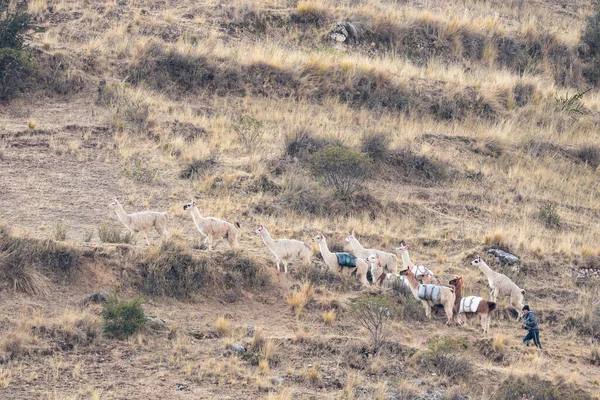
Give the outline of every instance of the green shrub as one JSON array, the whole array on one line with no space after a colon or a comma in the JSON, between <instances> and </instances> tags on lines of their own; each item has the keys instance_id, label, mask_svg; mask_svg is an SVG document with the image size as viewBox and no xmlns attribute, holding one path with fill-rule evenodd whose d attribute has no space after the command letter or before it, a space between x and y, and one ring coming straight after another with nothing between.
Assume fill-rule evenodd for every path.
<instances>
[{"instance_id":1,"label":"green shrub","mask_svg":"<svg viewBox=\"0 0 600 400\"><path fill-rule=\"evenodd\" d=\"M549 202L544 204L539 208L538 213L538 218L547 228L551 228L556 229L560 227L561 220L556 210L556 206Z\"/></svg>"},{"instance_id":2,"label":"green shrub","mask_svg":"<svg viewBox=\"0 0 600 400\"><path fill-rule=\"evenodd\" d=\"M583 48L582 50L585 55L590 57L594 57L600 55L600 9L596 13L588 17L586 24L581 35L581 43Z\"/></svg>"},{"instance_id":3,"label":"green shrub","mask_svg":"<svg viewBox=\"0 0 600 400\"><path fill-rule=\"evenodd\" d=\"M0 100L8 100L27 88L32 76L36 70L35 65L30 61L26 52L9 48L0 48Z\"/></svg>"},{"instance_id":4,"label":"green shrub","mask_svg":"<svg viewBox=\"0 0 600 400\"><path fill-rule=\"evenodd\" d=\"M129 244L133 243L134 239L133 235L129 231L122 236L119 228L113 225L107 223L103 223L98 227L98 231L99 239L104 243L124 243Z\"/></svg>"},{"instance_id":5,"label":"green shrub","mask_svg":"<svg viewBox=\"0 0 600 400\"><path fill-rule=\"evenodd\" d=\"M351 198L352 194L358 190L366 179L370 177L372 170L372 165L370 160L363 155L349 150L339 146L331 146L316 152L309 161L309 167L311 172L316 176L322 178L327 186L334 188L339 196L344 199Z\"/></svg>"},{"instance_id":6,"label":"green shrub","mask_svg":"<svg viewBox=\"0 0 600 400\"><path fill-rule=\"evenodd\" d=\"M111 338L124 339L134 334L144 327L147 319L142 308L142 303L139 297L129 301L120 301L116 295L112 295L104 305L102 314L104 322L103 330L106 337Z\"/></svg>"},{"instance_id":7,"label":"green shrub","mask_svg":"<svg viewBox=\"0 0 600 400\"><path fill-rule=\"evenodd\" d=\"M424 321L426 317L422 306L420 302L416 301L409 287L400 280L397 279L392 282L392 290L391 292L395 299L397 304L392 315L394 319L414 321Z\"/></svg>"},{"instance_id":8,"label":"green shrub","mask_svg":"<svg viewBox=\"0 0 600 400\"><path fill-rule=\"evenodd\" d=\"M529 375L524 377L509 376L500 386L493 397L494 400L509 400L520 399L524 395L528 398L534 398L538 400L591 400L592 396L576 386L565 383L563 379L559 378L553 381L542 380L538 375Z\"/></svg>"},{"instance_id":9,"label":"green shrub","mask_svg":"<svg viewBox=\"0 0 600 400\"><path fill-rule=\"evenodd\" d=\"M31 39L31 33L43 30L32 23L32 16L27 13L27 2L23 1L18 1L12 9L9 6L10 2L5 0L0 2L0 49L7 48L17 50L22 50L27 42Z\"/></svg>"}]
</instances>

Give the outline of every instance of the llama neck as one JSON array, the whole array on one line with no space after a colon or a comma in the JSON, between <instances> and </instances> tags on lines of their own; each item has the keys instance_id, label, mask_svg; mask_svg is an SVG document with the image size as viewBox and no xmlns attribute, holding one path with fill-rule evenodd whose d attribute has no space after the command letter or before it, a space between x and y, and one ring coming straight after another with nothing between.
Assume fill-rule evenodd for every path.
<instances>
[{"instance_id":1,"label":"llama neck","mask_svg":"<svg viewBox=\"0 0 600 400\"><path fill-rule=\"evenodd\" d=\"M418 293L419 283L416 279L413 274L407 273L406 276L410 288L413 294L417 299L418 297Z\"/></svg>"},{"instance_id":2,"label":"llama neck","mask_svg":"<svg viewBox=\"0 0 600 400\"><path fill-rule=\"evenodd\" d=\"M482 259L478 264L478 266L483 273L489 278L490 278L496 275L496 272L491 269Z\"/></svg>"},{"instance_id":3,"label":"llama neck","mask_svg":"<svg viewBox=\"0 0 600 400\"><path fill-rule=\"evenodd\" d=\"M354 237L352 237L350 241L350 244L352 248L356 254L361 253L366 249L359 243L359 241Z\"/></svg>"},{"instance_id":4,"label":"llama neck","mask_svg":"<svg viewBox=\"0 0 600 400\"><path fill-rule=\"evenodd\" d=\"M458 306L460 305L461 300L463 296L463 286L459 284L455 286L454 285L455 301L455 305Z\"/></svg>"},{"instance_id":5,"label":"llama neck","mask_svg":"<svg viewBox=\"0 0 600 400\"><path fill-rule=\"evenodd\" d=\"M131 222L131 217L126 213L122 207L116 207L114 208L118 218L125 226L129 226Z\"/></svg>"},{"instance_id":6,"label":"llama neck","mask_svg":"<svg viewBox=\"0 0 600 400\"><path fill-rule=\"evenodd\" d=\"M192 210L191 215L194 222L197 226L200 224L203 218L200 213L197 207L193 207Z\"/></svg>"},{"instance_id":7,"label":"llama neck","mask_svg":"<svg viewBox=\"0 0 600 400\"><path fill-rule=\"evenodd\" d=\"M319 241L319 247L324 260L325 260L326 264L327 264L331 267L335 266L337 262L337 258L328 248L328 246L325 239L323 237L323 240Z\"/></svg>"},{"instance_id":8,"label":"llama neck","mask_svg":"<svg viewBox=\"0 0 600 400\"><path fill-rule=\"evenodd\" d=\"M405 268L412 267L410 268L414 267L414 265L410 259L409 253L408 250L405 250L402 254L402 261Z\"/></svg>"},{"instance_id":9,"label":"llama neck","mask_svg":"<svg viewBox=\"0 0 600 400\"><path fill-rule=\"evenodd\" d=\"M263 229L261 232L261 235L260 235L263 241L270 249L274 249L275 247L275 241L271 236L267 229Z\"/></svg>"}]
</instances>

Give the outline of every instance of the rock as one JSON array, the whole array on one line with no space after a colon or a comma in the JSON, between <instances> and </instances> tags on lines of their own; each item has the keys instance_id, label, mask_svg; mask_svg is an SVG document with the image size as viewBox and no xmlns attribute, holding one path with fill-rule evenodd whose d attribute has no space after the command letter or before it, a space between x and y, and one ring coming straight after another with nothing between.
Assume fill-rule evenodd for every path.
<instances>
[{"instance_id":1,"label":"rock","mask_svg":"<svg viewBox=\"0 0 600 400\"><path fill-rule=\"evenodd\" d=\"M499 249L489 249L486 254L496 258L496 261L503 265L516 265L520 263L520 258L515 255L504 251Z\"/></svg>"},{"instance_id":2,"label":"rock","mask_svg":"<svg viewBox=\"0 0 600 400\"><path fill-rule=\"evenodd\" d=\"M255 333L255 330L253 326L251 325L247 325L247 337L253 337Z\"/></svg>"},{"instance_id":3,"label":"rock","mask_svg":"<svg viewBox=\"0 0 600 400\"><path fill-rule=\"evenodd\" d=\"M231 349L235 352L240 354L246 352L247 350L245 347L239 344L232 344Z\"/></svg>"},{"instance_id":4,"label":"rock","mask_svg":"<svg viewBox=\"0 0 600 400\"><path fill-rule=\"evenodd\" d=\"M106 303L110 297L110 294L105 291L101 291L93 293L87 296L83 299L80 302L81 305L87 305L91 303L95 303L97 304L102 303Z\"/></svg>"},{"instance_id":5,"label":"rock","mask_svg":"<svg viewBox=\"0 0 600 400\"><path fill-rule=\"evenodd\" d=\"M284 382L285 380L284 378L277 376L272 378L272 383L275 384L280 384Z\"/></svg>"},{"instance_id":6,"label":"rock","mask_svg":"<svg viewBox=\"0 0 600 400\"><path fill-rule=\"evenodd\" d=\"M188 385L182 384L177 384L176 387L176 389L180 391L185 390L188 388Z\"/></svg>"},{"instance_id":7,"label":"rock","mask_svg":"<svg viewBox=\"0 0 600 400\"><path fill-rule=\"evenodd\" d=\"M158 325L165 325L165 324L164 320L158 318L154 316L148 316L147 318L148 322Z\"/></svg>"}]
</instances>

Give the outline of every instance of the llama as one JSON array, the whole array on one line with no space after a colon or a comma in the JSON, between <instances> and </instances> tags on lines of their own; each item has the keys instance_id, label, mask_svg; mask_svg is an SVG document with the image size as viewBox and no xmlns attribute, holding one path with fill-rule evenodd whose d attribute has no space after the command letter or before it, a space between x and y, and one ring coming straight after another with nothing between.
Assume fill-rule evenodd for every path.
<instances>
[{"instance_id":1,"label":"llama","mask_svg":"<svg viewBox=\"0 0 600 400\"><path fill-rule=\"evenodd\" d=\"M386 273L382 265L381 259L378 254L374 253L367 257L367 261L372 275L376 281L380 286L384 286L388 287L393 281L398 280L407 286L408 286L408 282L405 276L398 274Z\"/></svg>"},{"instance_id":2,"label":"llama","mask_svg":"<svg viewBox=\"0 0 600 400\"><path fill-rule=\"evenodd\" d=\"M284 271L287 275L288 270L287 266L292 258L299 258L304 265L310 264L312 253L311 247L301 241L290 239L282 239L274 240L264 225L261 224L255 232L260 236L265 244L276 258L276 263L278 271L280 271L280 262L283 262Z\"/></svg>"},{"instance_id":3,"label":"llama","mask_svg":"<svg viewBox=\"0 0 600 400\"><path fill-rule=\"evenodd\" d=\"M441 282L435 277L433 272L429 269L424 266L418 266L414 265L410 259L409 252L407 251L411 248L409 245L405 245L401 242L401 246L395 249L394 248L394 252L401 255L402 262L405 269L410 268L413 273L415 274L416 278L424 284L431 284L441 286Z\"/></svg>"},{"instance_id":4,"label":"llama","mask_svg":"<svg viewBox=\"0 0 600 400\"><path fill-rule=\"evenodd\" d=\"M503 274L493 271L478 255L478 258L472 261L471 264L478 267L487 277L490 290L490 297L493 302L497 302L498 295L510 296L510 304L517 309L517 322L522 316L521 310L523 306L525 290L520 288L509 278Z\"/></svg>"},{"instance_id":5,"label":"llama","mask_svg":"<svg viewBox=\"0 0 600 400\"><path fill-rule=\"evenodd\" d=\"M319 233L311 240L318 243L322 256L327 266L332 269L337 269L339 273L344 274L345 271L350 274L356 274L363 286L370 286L367 278L367 274L369 267L364 259L353 257L348 253L333 253L329 251L325 236L321 233Z\"/></svg>"},{"instance_id":6,"label":"llama","mask_svg":"<svg viewBox=\"0 0 600 400\"><path fill-rule=\"evenodd\" d=\"M167 239L169 236L167 229L168 214L164 212L144 211L131 214L127 214L116 198L110 205L109 203L109 208L115 211L120 222L129 230L132 235L139 232L143 233L148 246L150 246L150 242L147 235L150 230L154 227L156 231L160 234L162 238Z\"/></svg>"},{"instance_id":7,"label":"llama","mask_svg":"<svg viewBox=\"0 0 600 400\"><path fill-rule=\"evenodd\" d=\"M443 306L447 317L446 325L450 325L453 320L453 308L455 299L455 295L452 289L448 287L429 284L426 285L420 284L412 270L408 268L400 272L401 275L406 276L409 286L413 295L417 300L421 301L425 309L427 318L431 319L431 307L440 304Z\"/></svg>"},{"instance_id":8,"label":"llama","mask_svg":"<svg viewBox=\"0 0 600 400\"><path fill-rule=\"evenodd\" d=\"M225 241L229 248L236 248L238 245L237 241L238 237L238 230L240 226L239 222L235 221L233 224L223 220L211 217L206 218L202 217L197 207L197 203L193 200L191 202L184 205L183 209L190 212L195 225L201 235L205 236L204 244L208 246L208 250L211 252L214 238L221 239Z\"/></svg>"},{"instance_id":9,"label":"llama","mask_svg":"<svg viewBox=\"0 0 600 400\"><path fill-rule=\"evenodd\" d=\"M463 293L464 281L462 277L459 277L450 281L449 284L455 288L455 298L454 309L455 321L459 324L461 323L459 314L464 314L467 320L479 315L483 335L485 336L489 333L491 314L496 307L496 303L487 301L480 297L474 296L463 297Z\"/></svg>"},{"instance_id":10,"label":"llama","mask_svg":"<svg viewBox=\"0 0 600 400\"><path fill-rule=\"evenodd\" d=\"M370 255L374 253L379 256L381 265L390 273L394 274L398 274L398 260L396 255L388 252L378 250L370 249L365 249L356 238L354 234L354 230L351 231L353 232L346 235L345 242L349 243L353 251L355 256L365 259Z\"/></svg>"}]
</instances>

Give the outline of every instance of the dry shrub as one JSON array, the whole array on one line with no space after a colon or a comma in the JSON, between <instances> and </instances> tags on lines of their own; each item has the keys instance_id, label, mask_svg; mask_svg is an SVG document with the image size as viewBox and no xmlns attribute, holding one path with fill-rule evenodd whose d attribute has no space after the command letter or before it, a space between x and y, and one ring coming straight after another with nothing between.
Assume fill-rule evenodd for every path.
<instances>
[{"instance_id":1,"label":"dry shrub","mask_svg":"<svg viewBox=\"0 0 600 400\"><path fill-rule=\"evenodd\" d=\"M412 293L409 287L400 280L394 280L392 284L392 293L395 303L390 307L391 313L391 317L395 320L424 321L426 317L422 307L420 303L415 301Z\"/></svg>"},{"instance_id":2,"label":"dry shrub","mask_svg":"<svg viewBox=\"0 0 600 400\"><path fill-rule=\"evenodd\" d=\"M389 160L390 152L389 146L390 144L390 137L387 133L372 132L364 135L361 139L361 151L370 159L375 163L385 163Z\"/></svg>"},{"instance_id":3,"label":"dry shrub","mask_svg":"<svg viewBox=\"0 0 600 400\"><path fill-rule=\"evenodd\" d=\"M576 152L576 157L582 162L590 166L596 170L600 164L600 147L592 145L587 145L585 146L581 146Z\"/></svg>"},{"instance_id":4,"label":"dry shrub","mask_svg":"<svg viewBox=\"0 0 600 400\"><path fill-rule=\"evenodd\" d=\"M30 331L27 329L19 328L17 329L12 329L5 333L0 341L0 360L5 362L9 360L21 357L29 354L28 346L32 340Z\"/></svg>"},{"instance_id":5,"label":"dry shrub","mask_svg":"<svg viewBox=\"0 0 600 400\"><path fill-rule=\"evenodd\" d=\"M294 392L293 389L288 388L284 388L286 389L283 389L279 392L278 393L270 391L267 397L267 400L292 400L294 396Z\"/></svg>"},{"instance_id":6,"label":"dry shrub","mask_svg":"<svg viewBox=\"0 0 600 400\"><path fill-rule=\"evenodd\" d=\"M325 325L331 325L335 319L336 318L336 314L335 310L331 310L327 311L323 311L322 316L323 321Z\"/></svg>"},{"instance_id":7,"label":"dry shrub","mask_svg":"<svg viewBox=\"0 0 600 400\"><path fill-rule=\"evenodd\" d=\"M292 309L297 319L301 317L303 312L306 305L310 303L313 299L315 291L314 287L312 286L310 282L304 281L299 289L295 291L291 294L286 297L286 300L288 304Z\"/></svg>"},{"instance_id":8,"label":"dry shrub","mask_svg":"<svg viewBox=\"0 0 600 400\"><path fill-rule=\"evenodd\" d=\"M387 333L386 328L387 322L390 316L390 308L389 303L385 297L365 297L357 299L353 302L350 308L351 313L360 325L369 332L371 339L371 345L374 351L377 351L382 345Z\"/></svg>"},{"instance_id":9,"label":"dry shrub","mask_svg":"<svg viewBox=\"0 0 600 400\"><path fill-rule=\"evenodd\" d=\"M46 291L48 279L44 277L43 272L52 273L56 279L63 280L67 278L71 278L79 265L79 251L59 243L49 240L42 241L34 239L13 237L6 227L0 226L0 279L9 283L15 290L30 293L42 293Z\"/></svg>"},{"instance_id":10,"label":"dry shrub","mask_svg":"<svg viewBox=\"0 0 600 400\"><path fill-rule=\"evenodd\" d=\"M127 231L124 235L121 235L121 230L119 227L106 223L104 223L98 226L98 235L101 242L106 243L121 243L130 244L134 242L134 235Z\"/></svg>"},{"instance_id":11,"label":"dry shrub","mask_svg":"<svg viewBox=\"0 0 600 400\"><path fill-rule=\"evenodd\" d=\"M291 133L286 133L284 146L285 150L284 156L298 159L304 161L318 151L326 147L333 145L338 145L341 143L329 139L317 137L311 131L303 128L292 131Z\"/></svg>"},{"instance_id":12,"label":"dry shrub","mask_svg":"<svg viewBox=\"0 0 600 400\"><path fill-rule=\"evenodd\" d=\"M510 342L510 340L506 335L499 333L501 334L498 334L494 335L492 342L492 347L494 351L499 352L504 352L506 347Z\"/></svg>"},{"instance_id":13,"label":"dry shrub","mask_svg":"<svg viewBox=\"0 0 600 400\"><path fill-rule=\"evenodd\" d=\"M423 353L419 359L421 366L427 368L433 368L443 375L447 377L454 382L461 380L466 380L470 377L472 370L472 364L465 358L458 356L457 353L468 348L469 342L465 339L455 339L451 337L442 338L436 337L429 341L427 350Z\"/></svg>"},{"instance_id":14,"label":"dry shrub","mask_svg":"<svg viewBox=\"0 0 600 400\"><path fill-rule=\"evenodd\" d=\"M505 249L509 249L508 237L505 232L499 230L485 234L483 241L485 245L490 246L494 246Z\"/></svg>"},{"instance_id":15,"label":"dry shrub","mask_svg":"<svg viewBox=\"0 0 600 400\"><path fill-rule=\"evenodd\" d=\"M410 149L397 149L391 152L389 159L389 167L391 176L396 179L407 182L430 183L436 184L444 180L448 175L448 166L442 162L436 159L418 155Z\"/></svg>"},{"instance_id":16,"label":"dry shrub","mask_svg":"<svg viewBox=\"0 0 600 400\"><path fill-rule=\"evenodd\" d=\"M224 316L220 316L217 320L215 324L215 329L220 336L225 336L229 334L231 327L231 322Z\"/></svg>"},{"instance_id":17,"label":"dry shrub","mask_svg":"<svg viewBox=\"0 0 600 400\"><path fill-rule=\"evenodd\" d=\"M313 366L305 372L305 375L308 382L313 385L318 383L321 382L322 378L322 374L319 372L317 368Z\"/></svg>"},{"instance_id":18,"label":"dry shrub","mask_svg":"<svg viewBox=\"0 0 600 400\"><path fill-rule=\"evenodd\" d=\"M328 24L331 20L331 14L326 8L319 6L315 1L303 1L298 3L296 13L292 15L292 20L297 23L312 25L320 28Z\"/></svg>"},{"instance_id":19,"label":"dry shrub","mask_svg":"<svg viewBox=\"0 0 600 400\"><path fill-rule=\"evenodd\" d=\"M201 176L210 171L217 165L217 159L216 155L211 155L204 158L198 158L194 159L187 163L178 176L182 179L187 179L191 180L196 179Z\"/></svg>"},{"instance_id":20,"label":"dry shrub","mask_svg":"<svg viewBox=\"0 0 600 400\"><path fill-rule=\"evenodd\" d=\"M548 381L541 378L537 375L528 375L522 377L508 376L499 387L493 397L494 400L511 400L520 398L524 395L528 398L532 397L538 400L590 400L594 397L575 385L566 383L562 377L559 377L553 381Z\"/></svg>"},{"instance_id":21,"label":"dry shrub","mask_svg":"<svg viewBox=\"0 0 600 400\"><path fill-rule=\"evenodd\" d=\"M301 214L307 214L315 216L320 216L335 215L344 212L344 203L337 198L334 191L330 188L324 187L311 180L309 177L303 176L302 172L298 171L298 174L291 173L285 176L283 182L283 189L277 199L277 203L285 210L295 212Z\"/></svg>"}]
</instances>

